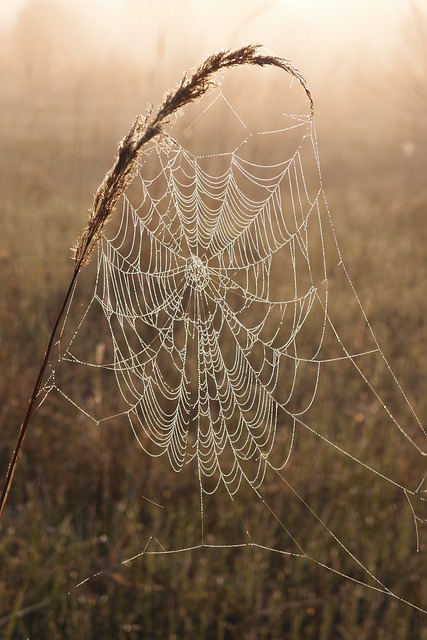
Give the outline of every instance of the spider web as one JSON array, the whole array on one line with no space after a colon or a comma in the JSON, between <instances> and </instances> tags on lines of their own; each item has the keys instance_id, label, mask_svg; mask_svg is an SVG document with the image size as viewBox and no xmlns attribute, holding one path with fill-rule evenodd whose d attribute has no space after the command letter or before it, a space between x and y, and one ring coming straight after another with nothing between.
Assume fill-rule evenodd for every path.
<instances>
[{"instance_id":1,"label":"spider web","mask_svg":"<svg viewBox=\"0 0 427 640\"><path fill-rule=\"evenodd\" d=\"M101 428L108 422L129 426L145 456L167 459L172 472L192 471L200 505L200 527L186 544L172 549L164 539L152 548L150 539L141 554L185 551L201 546L253 545L304 558L390 595L395 595L328 525L292 481L294 465L300 456L316 456L320 449L336 455L407 497L418 546L423 496L425 431L382 352L342 260L323 189L314 121L304 110L300 87L287 86L278 70L262 71L296 108L293 114L283 114L274 99L266 102L267 93L250 94L261 76L258 69L227 74L201 102L186 109L160 141L148 147L141 158L138 175L124 196L120 213L101 238L95 272L83 278L94 277L88 303L81 303L77 288L58 343L58 355L43 389L45 395L60 395ZM263 493L269 476L280 478L288 501L292 499L364 576L348 574L322 556L312 553L308 536L294 531ZM246 528L245 508L239 504L240 497L261 503L265 518L280 524L288 543L274 548ZM220 492L227 494L236 518L242 522L240 534L209 534L209 505ZM401 456L408 452L415 464L401 475L393 458L391 464L378 458L374 444L377 423L386 424L387 434ZM344 406L339 416L326 416L324 403L341 392ZM341 383L351 376L357 380L350 394ZM384 393L383 377L391 381L392 393ZM364 414L375 415L370 425ZM146 499L156 505L155 495Z\"/></svg>"}]
</instances>

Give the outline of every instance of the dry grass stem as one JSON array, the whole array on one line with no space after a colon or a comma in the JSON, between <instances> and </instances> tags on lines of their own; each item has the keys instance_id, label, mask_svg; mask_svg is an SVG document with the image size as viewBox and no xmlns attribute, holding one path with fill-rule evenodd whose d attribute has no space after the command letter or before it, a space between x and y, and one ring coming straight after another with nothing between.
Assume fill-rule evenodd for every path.
<instances>
[{"instance_id":1,"label":"dry grass stem","mask_svg":"<svg viewBox=\"0 0 427 640\"><path fill-rule=\"evenodd\" d=\"M120 197L125 191L135 176L141 149L151 140L164 133L164 128L172 115L185 106L198 100L214 85L214 75L221 70L244 65L274 66L282 69L290 74L300 82L309 100L311 113L313 115L313 101L305 80L297 68L288 61L277 57L258 54L259 45L249 45L232 51L224 51L211 55L199 66L191 77L184 75L176 88L167 94L155 114L151 113L144 117L140 115L136 117L128 133L119 144L116 161L103 180L95 195L93 207L90 211L88 222L73 250L75 265L74 272L64 300L52 330L37 378L9 465L0 499L0 517L6 503L29 422L34 411L37 396L41 388L46 368L59 324L64 313L80 270L87 264Z\"/></svg>"}]
</instances>

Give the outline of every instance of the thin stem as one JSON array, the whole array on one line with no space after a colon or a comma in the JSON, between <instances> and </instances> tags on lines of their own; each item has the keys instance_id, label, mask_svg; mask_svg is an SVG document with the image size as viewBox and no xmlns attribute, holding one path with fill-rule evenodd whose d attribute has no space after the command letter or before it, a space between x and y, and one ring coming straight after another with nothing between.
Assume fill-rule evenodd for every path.
<instances>
[{"instance_id":1,"label":"thin stem","mask_svg":"<svg viewBox=\"0 0 427 640\"><path fill-rule=\"evenodd\" d=\"M81 263L76 266L76 267L64 300L52 330L41 366L32 392L27 409L18 436L13 454L9 464L0 500L0 517L1 517L8 497L18 461L30 420L34 412L36 400L42 384L45 372L58 328L70 298L80 269Z\"/></svg>"}]
</instances>

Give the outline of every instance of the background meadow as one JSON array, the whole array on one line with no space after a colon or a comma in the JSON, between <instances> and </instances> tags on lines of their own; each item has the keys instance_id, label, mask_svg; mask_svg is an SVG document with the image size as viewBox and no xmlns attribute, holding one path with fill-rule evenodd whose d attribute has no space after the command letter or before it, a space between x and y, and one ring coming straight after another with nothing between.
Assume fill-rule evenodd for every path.
<instances>
[{"instance_id":1,"label":"background meadow","mask_svg":"<svg viewBox=\"0 0 427 640\"><path fill-rule=\"evenodd\" d=\"M237 2L231 11L226 2L174 2L73 3L38 0L27 4L11 2L0 10L0 380L0 478L4 475L45 346L73 266L69 252L85 222L94 192L113 161L117 145L137 113L144 112L147 102L157 103L186 70L217 49L258 41L300 67L314 95L318 138L324 185L344 260L381 345L422 422L427 415L426 289L427 273L427 115L427 14L417 2L338 3L292 2ZM304 560L285 561L255 548L203 550L183 554L143 557L120 567L121 561L141 553L151 532L158 532L175 547L185 547L193 535L199 499L190 474L177 478L164 463L141 465L141 453L128 429L95 429L59 402L40 410L30 428L7 507L0 523L0 636L11 639L92 638L320 639L427 639L427 616L391 598L362 587ZM358 548L386 585L411 602L427 606L426 533L422 528L418 555L412 516L401 492L376 490L373 476L327 452L314 461L308 438L300 447L293 479L323 521ZM355 419L354 405L361 389L355 377L331 382L317 397L316 418L337 432ZM410 479L412 461L403 459L378 420L366 447ZM174 490L174 506L166 513L151 508L139 497L151 489L166 497ZM273 546L280 535L278 528L266 529L254 502L250 529ZM212 507L218 529L233 528L227 504L218 497ZM271 480L267 490L275 509L287 508L282 484ZM304 535L308 523L297 509L287 520ZM358 329L343 309L348 335ZM77 590L73 586L90 575L94 577ZM358 531L361 539L351 540L351 531ZM340 571L352 572L343 560Z\"/></svg>"}]
</instances>

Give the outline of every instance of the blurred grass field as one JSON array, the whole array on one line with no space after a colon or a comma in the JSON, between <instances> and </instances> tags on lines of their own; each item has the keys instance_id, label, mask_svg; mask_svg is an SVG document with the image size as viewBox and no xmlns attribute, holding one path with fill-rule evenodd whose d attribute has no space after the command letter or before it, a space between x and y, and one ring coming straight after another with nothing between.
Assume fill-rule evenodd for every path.
<instances>
[{"instance_id":1,"label":"blurred grass field","mask_svg":"<svg viewBox=\"0 0 427 640\"><path fill-rule=\"evenodd\" d=\"M0 636L9 639L181 639L232 640L427 639L427 615L395 599L356 584L305 559L291 559L253 547L234 549L203 549L170 555L142 556L122 566L122 561L142 553L148 537L158 532L176 548L186 547L192 538L199 505L191 474L176 478L165 462L153 460L144 467L132 433L119 429L94 430L70 412L65 403L42 408L29 431L7 507L0 523ZM150 96L153 72L113 60L54 80L39 71L30 75L24 66L3 66L4 88L0 102L0 217L0 289L0 478L4 475L56 312L73 268L70 249L84 224L92 196L114 156L116 144ZM368 89L356 79L343 104L328 87L316 97L320 156L325 187L344 260L381 345L422 421L427 415L427 324L426 320L427 238L427 138L418 124L417 86L413 85L400 109L399 70L395 70L393 105L385 108L381 92L370 95L373 110L360 116L360 95ZM403 492L378 485L374 476L327 451L314 459L311 439L299 443L291 479L332 530L359 550L365 562L394 593L421 606L427 603L427 543L425 527L420 527L420 551L417 555L414 522ZM344 420L355 421L348 408L361 389L351 377L322 390L316 402L316 418L338 431ZM286 524L309 540L334 562L334 545L308 526L303 510L289 510L284 485L272 476L265 489L276 512L286 514ZM380 455L387 466L400 468L401 477L411 477L411 460L402 458L378 419L374 439L365 446ZM266 523L252 495L243 493L251 530L272 547L279 545L283 532L278 523ZM150 509L140 498L150 486L164 496L174 488L174 506L167 513ZM211 505L218 529L234 527L228 504L218 495ZM337 560L337 570L363 580L345 554ZM74 585L89 575L93 578L77 589ZM346 331L355 331L351 316Z\"/></svg>"}]
</instances>

